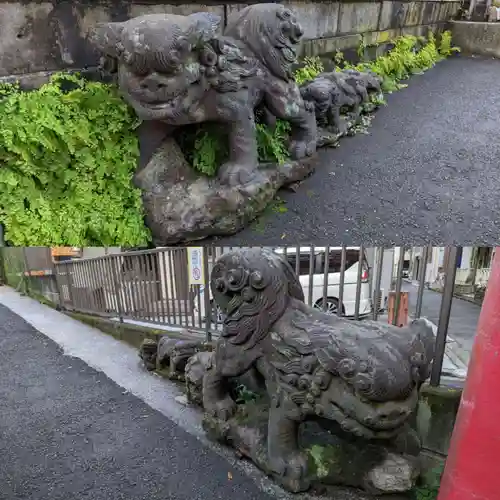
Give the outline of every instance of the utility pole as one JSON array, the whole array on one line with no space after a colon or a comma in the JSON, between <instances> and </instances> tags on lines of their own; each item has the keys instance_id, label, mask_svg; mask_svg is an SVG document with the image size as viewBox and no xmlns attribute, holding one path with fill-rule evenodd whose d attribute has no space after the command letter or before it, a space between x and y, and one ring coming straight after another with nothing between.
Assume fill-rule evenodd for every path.
<instances>
[{"instance_id":1,"label":"utility pole","mask_svg":"<svg viewBox=\"0 0 500 500\"><path fill-rule=\"evenodd\" d=\"M474 344L464 391L462 397L439 493L438 500L498 500L500 496L500 470L499 466L500 444L498 425L500 413L500 255L499 246L496 250L485 297L481 310Z\"/></svg>"}]
</instances>

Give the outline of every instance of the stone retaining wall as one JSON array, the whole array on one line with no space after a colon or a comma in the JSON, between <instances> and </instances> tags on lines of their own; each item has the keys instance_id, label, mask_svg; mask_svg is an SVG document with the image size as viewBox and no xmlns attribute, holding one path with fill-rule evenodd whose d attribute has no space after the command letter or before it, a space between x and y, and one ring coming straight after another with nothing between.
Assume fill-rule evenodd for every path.
<instances>
[{"instance_id":1,"label":"stone retaining wall","mask_svg":"<svg viewBox=\"0 0 500 500\"><path fill-rule=\"evenodd\" d=\"M95 67L98 62L98 55L85 39L88 28L97 22L110 20L119 21L143 14L161 12L183 14L207 10L217 13L225 20L230 13L247 5L229 2L186 3L182 4L173 0L168 3L151 0L136 1L132 0L75 0L18 1L0 0L0 78L14 76L29 80L34 85L49 72L64 69L82 69ZM318 55L357 48L362 42L369 45L378 42L385 42L401 34L425 34L429 29L438 30L459 12L460 2L452 0L428 1L317 1L293 0L285 2L294 8L305 28L305 40L302 46L301 55Z\"/></svg>"},{"instance_id":2,"label":"stone retaining wall","mask_svg":"<svg viewBox=\"0 0 500 500\"><path fill-rule=\"evenodd\" d=\"M454 43L459 46L464 54L471 55L478 55L490 57L500 58L500 23L492 22L479 22L457 21L451 24Z\"/></svg>"}]
</instances>

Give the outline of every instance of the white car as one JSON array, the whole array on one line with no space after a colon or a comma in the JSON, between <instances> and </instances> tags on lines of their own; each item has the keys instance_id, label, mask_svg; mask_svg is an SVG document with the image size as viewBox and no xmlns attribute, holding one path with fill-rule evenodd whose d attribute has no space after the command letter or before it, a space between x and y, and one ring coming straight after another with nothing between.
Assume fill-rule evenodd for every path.
<instances>
[{"instance_id":1,"label":"white car","mask_svg":"<svg viewBox=\"0 0 500 500\"><path fill-rule=\"evenodd\" d=\"M327 272L325 276L325 257L326 247L302 247L298 249L299 262L297 267L297 248L291 247L289 248L278 248L274 250L278 254L286 256L289 263L299 276L300 282L304 291L305 301L315 307L336 315L339 307L344 316L351 317L355 316L356 292L360 260L362 265L359 308L359 317L366 316L372 312L372 301L370 296L369 269L366 255L360 256L360 247L346 247L346 258L342 304L339 303L340 297L341 263L342 247L328 247L328 267ZM326 279L326 308L323 304Z\"/></svg>"}]
</instances>

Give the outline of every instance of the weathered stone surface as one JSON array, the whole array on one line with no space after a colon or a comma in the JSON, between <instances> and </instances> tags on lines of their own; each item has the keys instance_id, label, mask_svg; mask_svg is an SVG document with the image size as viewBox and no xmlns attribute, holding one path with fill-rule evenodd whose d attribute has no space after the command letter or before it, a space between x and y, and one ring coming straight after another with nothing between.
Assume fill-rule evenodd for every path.
<instances>
[{"instance_id":1,"label":"weathered stone surface","mask_svg":"<svg viewBox=\"0 0 500 500\"><path fill-rule=\"evenodd\" d=\"M360 488L372 494L405 493L413 487L419 474L420 438L410 424L418 404L418 390L429 374L434 348L434 335L426 320L418 320L403 328L370 321L351 321L319 311L304 304L304 294L297 276L286 260L271 251L253 248L225 254L216 262L210 277L212 296L225 315L224 329L212 352L194 352L180 368L185 378L188 401L204 407L204 428L211 438L234 447L239 456L247 457L287 489L294 492L304 491L313 486L345 485ZM161 347L154 351L154 342L146 341L140 351L147 368L164 356ZM174 351L187 355L191 345L166 339L164 343L171 363Z\"/></svg>"},{"instance_id":2,"label":"weathered stone surface","mask_svg":"<svg viewBox=\"0 0 500 500\"><path fill-rule=\"evenodd\" d=\"M212 365L204 378L203 403L206 413L206 428L220 439L228 440L291 491L304 491L313 483L308 457L299 444L299 423L320 418L332 423L337 432L361 440L377 439L386 453L369 472L360 467L367 481L357 485L377 492L402 491L412 486L418 471L407 457L419 450L418 437L411 446L401 435L409 429L407 424L417 405L419 385L428 377L434 342L432 331L425 321L414 321L406 331L384 324L372 322L353 322L320 312L304 304L303 292L296 276L286 261L269 251L250 249L223 255L214 266L211 277L212 293L218 305L226 315L224 333L217 343ZM266 435L263 431L266 419L261 407L258 420L249 426L235 424L242 415L233 417L236 407L228 392L224 390L224 380L244 373L252 367L265 379L269 400ZM398 459L388 454L388 450L399 455ZM405 465L398 470L397 462Z\"/></svg>"},{"instance_id":3,"label":"weathered stone surface","mask_svg":"<svg viewBox=\"0 0 500 500\"><path fill-rule=\"evenodd\" d=\"M422 36L427 37L430 31L436 34L444 30L444 25L435 24L437 25L419 26L410 26L402 28L401 33L403 35L407 35Z\"/></svg>"},{"instance_id":4,"label":"weathered stone surface","mask_svg":"<svg viewBox=\"0 0 500 500\"><path fill-rule=\"evenodd\" d=\"M333 54L338 51L342 52L347 49L357 49L362 41L362 36L359 34L354 34L352 35L348 35L307 40L302 42L299 48L299 53L301 57L311 57L313 56Z\"/></svg>"},{"instance_id":5,"label":"weathered stone surface","mask_svg":"<svg viewBox=\"0 0 500 500\"><path fill-rule=\"evenodd\" d=\"M0 34L0 77L66 69L92 68L98 65L99 57L85 38L89 29L98 22L121 21L141 15L164 13L184 15L205 11L211 12L221 17L221 27L227 24L227 17L244 8L248 4L220 3L199 4L195 3L180 4L176 2L166 3L152 1L142 2L132 0L89 2L82 0L63 2L55 0L41 2L6 0L0 2L0 24L3 28ZM384 1L381 25L377 26L374 12L380 4L376 2L336 2L293 0L284 3L298 13L304 29L304 40L299 49L300 53L328 54L332 45L344 43L331 40L335 36L345 33L358 33L368 34L376 30L383 30L395 23L388 18L388 12L397 11L402 2ZM426 23L448 21L457 13L461 3L453 0L440 0L432 3L427 0L416 0L427 6L421 22ZM453 3L453 8L447 10L440 6ZM435 18L429 11L440 12L439 19ZM341 31L336 31L341 17ZM313 40L318 44L309 44Z\"/></svg>"},{"instance_id":6,"label":"weathered stone surface","mask_svg":"<svg viewBox=\"0 0 500 500\"><path fill-rule=\"evenodd\" d=\"M499 58L500 56L500 23L473 22L463 21L455 21L451 23L451 28L453 36L454 44L460 47L465 54L473 54Z\"/></svg>"},{"instance_id":7,"label":"weathered stone surface","mask_svg":"<svg viewBox=\"0 0 500 500\"><path fill-rule=\"evenodd\" d=\"M165 141L144 169L135 176L134 182L143 192L143 202L146 214L145 218L146 224L152 231L154 245L161 246L204 238L210 235L233 234L242 228L261 213L272 200L281 186L301 180L314 170L315 158L279 165L261 166L252 182L238 187L221 184L217 179L212 179L197 174L191 166L187 163L174 139L170 138Z\"/></svg>"},{"instance_id":8,"label":"weathered stone surface","mask_svg":"<svg viewBox=\"0 0 500 500\"><path fill-rule=\"evenodd\" d=\"M337 435L323 427L317 422L309 421L300 426L298 440L302 451L307 461L307 481L313 488L343 485L362 489L373 495L406 492L414 486L420 471L417 457L406 452L402 453L396 443L382 444ZM281 482L282 478L276 474L270 462L267 448L268 436L269 404L263 399L239 405L236 414L225 422L205 413L203 427L210 438L234 448L238 454L251 460L262 470ZM287 488L295 493L303 490L299 481L282 483Z\"/></svg>"},{"instance_id":9,"label":"weathered stone surface","mask_svg":"<svg viewBox=\"0 0 500 500\"><path fill-rule=\"evenodd\" d=\"M380 30L397 29L404 26L407 12L410 7L410 3L401 1L400 2L384 1L382 5L380 17L380 22L378 27Z\"/></svg>"},{"instance_id":10,"label":"weathered stone surface","mask_svg":"<svg viewBox=\"0 0 500 500\"><path fill-rule=\"evenodd\" d=\"M121 91L141 119L165 122L172 128L195 123L216 122L227 125L229 144L229 160L219 169L218 178L224 185L235 186L251 183L257 176L258 165L255 120L255 107L262 105L270 116L288 121L291 127L290 153L295 160L306 158L315 153L315 140L316 124L310 108L305 107L291 73L291 67L295 60L295 46L303 35L303 31L293 12L278 4L256 4L239 11L229 20L224 32L224 36L220 36L221 18L213 13L199 13L186 16L159 14L139 17L123 23L109 23L96 26L91 35L92 41L106 57L114 61Z\"/></svg>"},{"instance_id":11,"label":"weathered stone surface","mask_svg":"<svg viewBox=\"0 0 500 500\"><path fill-rule=\"evenodd\" d=\"M224 16L224 5L213 5L199 3L177 4L168 4L162 3L160 4L131 4L129 12L129 17L132 18L144 15L157 14L170 14L186 16L198 12L210 12L222 17Z\"/></svg>"},{"instance_id":12,"label":"weathered stone surface","mask_svg":"<svg viewBox=\"0 0 500 500\"><path fill-rule=\"evenodd\" d=\"M425 384L421 392L421 400L417 414L415 415L416 421L416 428L418 428L424 448L443 455L447 455L455 422L459 407L462 393L461 389L446 386L434 388Z\"/></svg>"},{"instance_id":13,"label":"weathered stone surface","mask_svg":"<svg viewBox=\"0 0 500 500\"><path fill-rule=\"evenodd\" d=\"M337 33L338 17L340 2L321 2L306 0L286 0L282 3L294 11L300 21L304 31L303 39L301 45L308 40L332 37ZM234 13L239 11L248 6L250 4L231 4L226 5L227 17L230 18Z\"/></svg>"},{"instance_id":14,"label":"weathered stone surface","mask_svg":"<svg viewBox=\"0 0 500 500\"><path fill-rule=\"evenodd\" d=\"M42 3L22 6L12 3L2 3L0 7L0 25L2 29L0 36L0 76L55 69L57 65L51 55L54 45L53 40L49 33L50 27L50 17L53 10L52 2L40 2Z\"/></svg>"},{"instance_id":15,"label":"weathered stone surface","mask_svg":"<svg viewBox=\"0 0 500 500\"><path fill-rule=\"evenodd\" d=\"M324 73L301 87L301 94L304 101L313 103L318 125L340 135L345 135L353 123L357 123L363 109L362 104L370 102L370 94L381 94L380 80L375 74L363 73L353 70L346 70L342 72L335 71L328 73ZM343 117L340 111L347 108L351 111Z\"/></svg>"},{"instance_id":16,"label":"weathered stone surface","mask_svg":"<svg viewBox=\"0 0 500 500\"><path fill-rule=\"evenodd\" d=\"M327 38L336 35L338 23L340 2L328 2L298 1L293 1L285 2L297 15L304 30L304 40L311 39Z\"/></svg>"},{"instance_id":17,"label":"weathered stone surface","mask_svg":"<svg viewBox=\"0 0 500 500\"><path fill-rule=\"evenodd\" d=\"M422 24L422 22L424 11L427 6L427 3L417 2L409 2L408 7L404 21L404 26L413 26Z\"/></svg>"},{"instance_id":18,"label":"weathered stone surface","mask_svg":"<svg viewBox=\"0 0 500 500\"><path fill-rule=\"evenodd\" d=\"M383 29L383 31L378 31L367 33L364 37L365 44L368 46L381 46L381 47L393 45L392 43L395 39L401 35L401 29ZM373 56L372 54L371 60L372 60L385 52L382 49L382 52L376 52Z\"/></svg>"},{"instance_id":19,"label":"weathered stone surface","mask_svg":"<svg viewBox=\"0 0 500 500\"><path fill-rule=\"evenodd\" d=\"M361 33L378 30L378 22L381 5L377 2L353 2L351 3L341 3L339 14L339 23L338 34L355 33Z\"/></svg>"},{"instance_id":20,"label":"weathered stone surface","mask_svg":"<svg viewBox=\"0 0 500 500\"><path fill-rule=\"evenodd\" d=\"M292 64L296 63L295 47L304 33L293 11L278 4L257 4L234 12L221 36L220 31L221 18L211 13L199 13L186 16L170 14L152 14L121 23L100 23L90 34L91 39L108 59L108 66L116 71L120 89L139 117L153 126L141 131L141 162L133 181L143 192L146 223L151 230L155 244L160 246L199 239L209 236L235 233L260 213L272 200L281 187L301 181L312 172L318 137L316 119L335 133L346 134L348 125L357 122L363 104L370 100L370 94L381 90L376 77L351 71L326 73L321 81L300 90L292 76ZM182 126L204 123L220 123L228 139L228 158L212 180L197 173L186 161L173 136L183 132ZM289 149L291 160L283 164L259 164L256 131L257 113L271 126L279 119L288 121L290 129ZM340 109L349 109L348 120L341 120ZM322 97L323 90L329 92L326 102Z\"/></svg>"}]
</instances>

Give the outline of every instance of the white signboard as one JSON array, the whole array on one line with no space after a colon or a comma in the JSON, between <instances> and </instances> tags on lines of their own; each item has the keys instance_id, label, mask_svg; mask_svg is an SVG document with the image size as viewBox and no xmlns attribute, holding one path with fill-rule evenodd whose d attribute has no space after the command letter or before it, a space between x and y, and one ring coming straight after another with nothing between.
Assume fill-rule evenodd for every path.
<instances>
[{"instance_id":1,"label":"white signboard","mask_svg":"<svg viewBox=\"0 0 500 500\"><path fill-rule=\"evenodd\" d=\"M203 247L188 247L188 267L189 285L200 285L205 284L204 268L203 267L204 251Z\"/></svg>"}]
</instances>

